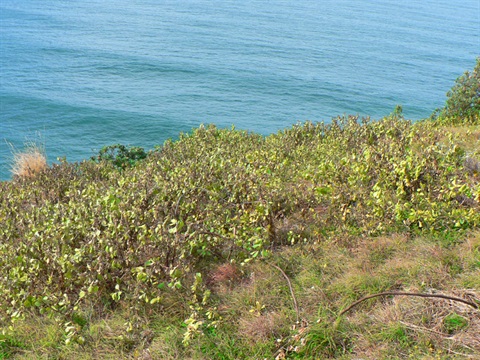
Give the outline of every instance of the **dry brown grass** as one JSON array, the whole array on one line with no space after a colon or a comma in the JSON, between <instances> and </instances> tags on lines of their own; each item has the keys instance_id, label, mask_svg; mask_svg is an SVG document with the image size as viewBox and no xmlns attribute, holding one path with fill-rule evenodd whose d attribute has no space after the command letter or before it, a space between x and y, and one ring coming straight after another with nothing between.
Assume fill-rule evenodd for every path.
<instances>
[{"instance_id":1,"label":"dry brown grass","mask_svg":"<svg viewBox=\"0 0 480 360\"><path fill-rule=\"evenodd\" d=\"M259 315L251 314L250 316L241 318L239 322L239 333L241 337L246 338L249 342L254 343L261 341L266 341L271 338L280 338L284 336L285 329L288 329L288 321L284 315L276 312L270 312L268 313Z\"/></svg>"},{"instance_id":2,"label":"dry brown grass","mask_svg":"<svg viewBox=\"0 0 480 360\"><path fill-rule=\"evenodd\" d=\"M359 358L382 358L393 357L406 358L410 357L427 359L477 358L480 353L480 339L478 338L480 322L479 310L458 302L442 299L396 296L379 299L355 312L347 315L349 322L355 326L355 355ZM352 260L352 266L339 281L346 287L359 288L360 281L364 281L368 277L390 280L390 288L395 289L397 285L406 291L448 295L474 302L480 298L477 285L480 273L478 267L478 253L480 238L478 232L465 235L461 244L446 246L421 238L409 240L408 237L398 236L370 239L370 242L361 243ZM451 315L462 317L466 322L466 326L451 332L445 325Z\"/></svg>"},{"instance_id":3,"label":"dry brown grass","mask_svg":"<svg viewBox=\"0 0 480 360\"><path fill-rule=\"evenodd\" d=\"M224 263L219 265L212 270L209 275L207 279L207 283L216 293L223 294L232 291L233 288L239 284L242 279L242 274L238 267L234 264L228 263Z\"/></svg>"},{"instance_id":4,"label":"dry brown grass","mask_svg":"<svg viewBox=\"0 0 480 360\"><path fill-rule=\"evenodd\" d=\"M15 152L12 166L11 171L14 176L25 177L31 177L43 170L47 167L47 163L46 156L44 152L40 147L36 146L32 146L21 152Z\"/></svg>"},{"instance_id":5,"label":"dry brown grass","mask_svg":"<svg viewBox=\"0 0 480 360\"><path fill-rule=\"evenodd\" d=\"M480 341L477 336L480 332L480 319L478 315L478 311L462 303L431 298L431 299L397 296L380 306L375 307L370 314L370 319L381 325L380 333L386 329L399 325L408 330L409 338L414 342L418 344L424 343L433 349L437 349L451 356L463 356L467 358L480 352ZM446 330L444 324L446 318L452 314L460 314L468 323L468 328L451 333ZM478 292L471 290L456 290L448 294L467 299L478 298ZM376 343L372 343L370 347L376 347ZM365 336L358 333L359 337Z\"/></svg>"},{"instance_id":6,"label":"dry brown grass","mask_svg":"<svg viewBox=\"0 0 480 360\"><path fill-rule=\"evenodd\" d=\"M475 152L480 151L480 125L469 125L471 126L453 127L446 127L445 132L453 135L454 137L455 143L463 148L469 149L471 152Z\"/></svg>"}]
</instances>

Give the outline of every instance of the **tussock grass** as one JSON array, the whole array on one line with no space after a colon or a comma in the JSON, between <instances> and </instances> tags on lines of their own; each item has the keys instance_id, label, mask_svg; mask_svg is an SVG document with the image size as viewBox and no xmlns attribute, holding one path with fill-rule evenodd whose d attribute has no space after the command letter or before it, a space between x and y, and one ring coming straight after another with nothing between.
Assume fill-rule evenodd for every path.
<instances>
[{"instance_id":1,"label":"tussock grass","mask_svg":"<svg viewBox=\"0 0 480 360\"><path fill-rule=\"evenodd\" d=\"M23 177L30 177L34 176L47 168L47 161L44 149L41 147L33 143L31 143L22 151L15 150L13 153L13 159L11 167L11 172L14 176Z\"/></svg>"}]
</instances>

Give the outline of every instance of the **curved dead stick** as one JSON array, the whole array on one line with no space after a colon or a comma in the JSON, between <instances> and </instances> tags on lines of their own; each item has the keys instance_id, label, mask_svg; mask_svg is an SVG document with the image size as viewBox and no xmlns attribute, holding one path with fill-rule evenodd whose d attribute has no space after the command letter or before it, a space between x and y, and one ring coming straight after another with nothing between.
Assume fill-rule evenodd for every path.
<instances>
[{"instance_id":1,"label":"curved dead stick","mask_svg":"<svg viewBox=\"0 0 480 360\"><path fill-rule=\"evenodd\" d=\"M456 301L461 302L470 306L476 309L479 308L477 304L464 299L445 295L437 294L410 293L406 292L381 292L383 293L372 294L374 295L367 296L359 300L352 304L348 307L340 312L339 316L343 315L357 305L364 301L375 297L392 295L395 296L397 295L408 296L426 297L433 298L439 298Z\"/></svg>"},{"instance_id":2,"label":"curved dead stick","mask_svg":"<svg viewBox=\"0 0 480 360\"><path fill-rule=\"evenodd\" d=\"M291 294L295 309L296 313L296 318L298 324L299 321L299 310L298 305L292 286L291 282L289 278L286 274L281 268L274 264L269 262L267 262L269 265L275 268L280 271L286 280Z\"/></svg>"}]
</instances>

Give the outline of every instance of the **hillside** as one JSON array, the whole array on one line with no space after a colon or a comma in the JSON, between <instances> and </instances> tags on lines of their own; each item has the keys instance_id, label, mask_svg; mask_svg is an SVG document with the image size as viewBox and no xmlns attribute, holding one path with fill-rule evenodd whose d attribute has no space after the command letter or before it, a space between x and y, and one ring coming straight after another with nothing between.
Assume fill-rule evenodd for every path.
<instances>
[{"instance_id":1,"label":"hillside","mask_svg":"<svg viewBox=\"0 0 480 360\"><path fill-rule=\"evenodd\" d=\"M82 358L192 359L287 358L465 358L479 356L480 252L480 127L476 121L458 125L437 121L409 122L398 111L379 121L340 116L330 124L300 124L268 137L233 129L200 128L152 151L143 160L133 157L134 149L79 163L60 163L35 174L0 183L0 267L3 271L0 281L0 358ZM443 295L448 298L389 294L364 301L342 314L356 299L384 292Z\"/></svg>"},{"instance_id":2,"label":"hillside","mask_svg":"<svg viewBox=\"0 0 480 360\"><path fill-rule=\"evenodd\" d=\"M267 137L243 131L202 126L147 153L142 148L119 145L106 146L93 159L79 163L62 162L48 167L40 146L14 156L13 181L0 182L0 359L429 359L480 358L480 97L480 57L474 70L459 77L447 96L447 104L428 119L414 123L403 118L400 106L390 115L377 121L350 116L337 117L330 123L303 123Z\"/></svg>"}]
</instances>

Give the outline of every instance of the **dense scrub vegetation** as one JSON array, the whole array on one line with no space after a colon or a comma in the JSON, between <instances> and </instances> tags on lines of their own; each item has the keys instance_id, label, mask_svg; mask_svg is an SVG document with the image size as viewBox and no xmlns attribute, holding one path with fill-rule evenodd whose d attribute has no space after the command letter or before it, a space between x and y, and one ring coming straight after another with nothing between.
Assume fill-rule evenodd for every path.
<instances>
[{"instance_id":1,"label":"dense scrub vegetation","mask_svg":"<svg viewBox=\"0 0 480 360\"><path fill-rule=\"evenodd\" d=\"M190 312L183 342L188 343L195 332L215 327L221 318L208 285L209 270L217 264L245 264L257 258L269 258L280 245L317 244L337 236L360 236L399 233L434 233L476 228L480 225L479 152L468 153L457 144L453 136L447 136L433 123L412 124L397 113L376 122L350 117L337 118L329 125L305 123L266 138L242 131L201 127L173 142L168 142L135 166L121 169L110 161L55 165L33 177L19 177L10 182L1 183L1 246L0 313L3 326L32 313L49 315L63 322L67 339L83 343L80 327L74 323L82 309L89 308L95 318L123 303L128 305L133 313L127 329L135 326L135 317L146 311L160 311L177 297L182 298Z\"/></svg>"},{"instance_id":2,"label":"dense scrub vegetation","mask_svg":"<svg viewBox=\"0 0 480 360\"><path fill-rule=\"evenodd\" d=\"M0 182L0 358L19 356L70 358L78 351L95 357L168 358L322 358L348 356L385 357L479 355L480 345L473 335L480 330L477 309L458 305L440 306L442 300L379 299L366 302L359 310L340 316L341 309L363 296L383 291L447 292L479 304L480 254L480 172L479 117L467 117L468 127L446 128L455 114L445 114L437 120L413 123L404 119L399 109L378 122L347 115L326 123L302 123L268 137L237 130L203 126L146 154L142 149L116 145L104 148L97 158L80 163L63 162L28 176L15 176L11 182ZM25 334L42 327L32 345Z\"/></svg>"}]
</instances>

